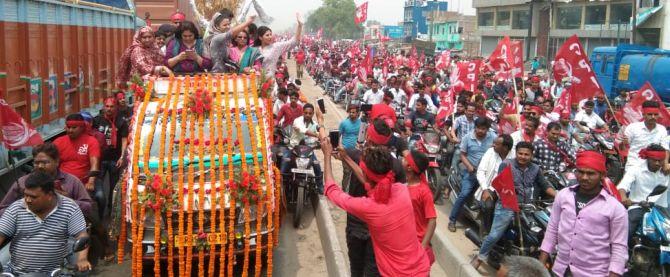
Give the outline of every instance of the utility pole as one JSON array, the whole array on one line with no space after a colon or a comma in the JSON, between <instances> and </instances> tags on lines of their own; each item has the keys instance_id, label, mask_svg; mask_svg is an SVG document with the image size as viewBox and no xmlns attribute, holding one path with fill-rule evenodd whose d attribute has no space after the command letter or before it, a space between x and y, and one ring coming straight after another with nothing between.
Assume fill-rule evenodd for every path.
<instances>
[{"instance_id":1,"label":"utility pole","mask_svg":"<svg viewBox=\"0 0 670 277\"><path fill-rule=\"evenodd\" d=\"M632 14L633 12L632 19L631 35L630 42L631 44L635 44L636 39L636 35L637 13L637 0L632 0L633 3Z\"/></svg>"},{"instance_id":2,"label":"utility pole","mask_svg":"<svg viewBox=\"0 0 670 277\"><path fill-rule=\"evenodd\" d=\"M533 18L533 8L534 0L530 0L529 11L529 20L527 36L526 43L526 61L530 60L530 49L532 32Z\"/></svg>"}]
</instances>

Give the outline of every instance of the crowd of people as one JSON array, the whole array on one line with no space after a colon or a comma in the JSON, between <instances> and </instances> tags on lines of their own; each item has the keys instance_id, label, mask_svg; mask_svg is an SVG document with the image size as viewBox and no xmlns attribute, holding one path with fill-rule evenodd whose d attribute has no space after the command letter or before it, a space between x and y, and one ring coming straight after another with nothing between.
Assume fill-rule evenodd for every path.
<instances>
[{"instance_id":1,"label":"crowd of people","mask_svg":"<svg viewBox=\"0 0 670 277\"><path fill-rule=\"evenodd\" d=\"M657 123L662 104L652 101L643 102L643 121L620 127L612 115L634 92L622 92L612 105L599 94L559 110L555 109L562 94L571 92L570 79L554 81L535 59L526 78L499 78L493 69L479 75L476 86L467 89L451 77L455 62L469 58L454 57L450 63L411 51L376 45L374 55L358 41L325 41L303 36L299 14L294 35L277 39L268 26L255 26L253 17L233 27L233 13L224 9L215 14L204 32L181 13L174 13L171 24L162 25L155 31L149 27L140 28L120 60L117 85L123 89L134 74L144 77L207 72L261 74L274 80L272 92L275 124L279 129L292 129L288 145L320 144L324 155L323 170L315 163L315 176L323 176L317 190L347 212L346 237L352 276L427 276L436 258L430 246L438 220L434 199L442 200L425 176L431 162L416 136L429 131L443 136L453 150L443 167L459 175L460 185L448 218L448 231L456 232L466 204L472 197L482 211L483 241L478 255L473 258L472 266L478 268L514 220L515 211L503 203L503 195L495 189L494 179L505 170L511 171L516 203L529 204L541 198L554 201L538 259L508 256L501 271L514 276L551 276L545 266L552 259L551 272L559 276L622 276L626 271L631 235L638 230L643 213L639 206L658 185L668 186L670 138L665 127ZM70 114L66 119L66 135L33 149L35 172L19 179L0 203L0 243L12 236L10 270L19 274L57 267L68 243L66 238L88 236L86 221L100 241L96 251L106 261L114 258L106 224L112 211L112 192L126 163L127 140L132 112L123 94L105 99L103 109L95 118L86 113ZM304 71L333 91L334 101L344 103L348 116L339 124L340 143L332 146L319 108L308 102L301 91ZM617 169L621 176L612 175L610 159L599 150L585 147L593 139L595 131L618 134L616 159L627 161ZM545 172L560 172L575 171L576 184L559 188L545 178ZM78 269L89 270L96 260L85 252L79 254ZM342 160L343 180L335 180L331 158ZM291 54L297 66L296 78L291 78L286 63ZM650 199L667 208L667 195ZM290 169L286 158L277 165L284 174ZM40 230L36 236L18 234ZM52 247L46 252L36 241ZM37 256L46 258L38 260L28 258Z\"/></svg>"}]
</instances>

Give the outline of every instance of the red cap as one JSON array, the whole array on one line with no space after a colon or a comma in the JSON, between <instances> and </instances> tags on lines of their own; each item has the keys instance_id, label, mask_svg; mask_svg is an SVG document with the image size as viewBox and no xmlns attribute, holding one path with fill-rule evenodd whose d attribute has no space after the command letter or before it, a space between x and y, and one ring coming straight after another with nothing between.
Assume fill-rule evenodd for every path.
<instances>
[{"instance_id":1,"label":"red cap","mask_svg":"<svg viewBox=\"0 0 670 277\"><path fill-rule=\"evenodd\" d=\"M174 13L173 13L170 18L172 22L173 21L178 20L183 21L187 18L186 17L184 13L178 11Z\"/></svg>"}]
</instances>

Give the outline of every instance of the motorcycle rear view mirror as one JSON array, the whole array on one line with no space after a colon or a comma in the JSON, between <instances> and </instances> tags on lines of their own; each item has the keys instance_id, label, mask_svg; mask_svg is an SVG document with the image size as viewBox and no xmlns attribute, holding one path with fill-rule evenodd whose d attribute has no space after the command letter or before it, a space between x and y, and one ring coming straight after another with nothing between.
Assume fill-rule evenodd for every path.
<instances>
[{"instance_id":1,"label":"motorcycle rear view mirror","mask_svg":"<svg viewBox=\"0 0 670 277\"><path fill-rule=\"evenodd\" d=\"M73 245L73 252L79 252L87 248L89 244L90 239L87 235L86 237L83 237L76 240Z\"/></svg>"},{"instance_id":2,"label":"motorcycle rear view mirror","mask_svg":"<svg viewBox=\"0 0 670 277\"><path fill-rule=\"evenodd\" d=\"M659 185L655 187L650 194L649 197L660 195L666 191L667 190L667 186L665 186Z\"/></svg>"}]
</instances>

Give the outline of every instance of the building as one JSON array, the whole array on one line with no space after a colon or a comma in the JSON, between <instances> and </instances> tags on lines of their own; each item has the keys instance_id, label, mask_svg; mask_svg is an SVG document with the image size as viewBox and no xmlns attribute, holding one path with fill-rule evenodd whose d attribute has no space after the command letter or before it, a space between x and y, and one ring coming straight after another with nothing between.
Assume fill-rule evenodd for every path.
<instances>
[{"instance_id":1,"label":"building","mask_svg":"<svg viewBox=\"0 0 670 277\"><path fill-rule=\"evenodd\" d=\"M429 34L429 40L435 42L437 51L447 50L458 51L463 51L466 55L474 56L479 54L479 42L478 37L473 35L476 28L476 16L471 16L463 15L456 12L441 12L433 14L429 19L432 25L432 30Z\"/></svg>"},{"instance_id":2,"label":"building","mask_svg":"<svg viewBox=\"0 0 670 277\"><path fill-rule=\"evenodd\" d=\"M421 0L407 0L404 7L403 32L405 40L411 40L415 38L420 34L427 35L428 33L428 25L427 18L429 13L436 11L447 11L448 3L445 1L439 1L435 0L431 1Z\"/></svg>"},{"instance_id":3,"label":"building","mask_svg":"<svg viewBox=\"0 0 670 277\"><path fill-rule=\"evenodd\" d=\"M630 19L633 7L631 1L614 0L610 1L588 1L582 0L566 2L514 0L474 0L473 4L477 11L477 30L475 34L481 37L481 54L487 56L494 50L499 40L506 35L512 39L524 41L524 53L529 57L554 57L556 52L567 38L575 34L580 37L582 43L589 55L595 47L616 45L620 43L629 42L631 37L631 29ZM641 0L638 14L648 13L648 20L638 21L638 30L636 34L636 42L657 47L661 46L660 30L667 29L670 25L663 16L655 15L650 10L659 5L658 0Z\"/></svg>"}]
</instances>

